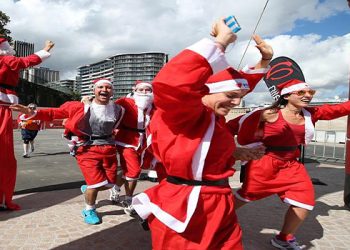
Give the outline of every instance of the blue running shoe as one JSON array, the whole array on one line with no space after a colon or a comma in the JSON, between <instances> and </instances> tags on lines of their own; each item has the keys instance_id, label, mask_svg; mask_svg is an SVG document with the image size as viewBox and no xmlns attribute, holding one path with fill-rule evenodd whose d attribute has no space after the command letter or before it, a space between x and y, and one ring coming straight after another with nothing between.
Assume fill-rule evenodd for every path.
<instances>
[{"instance_id":1,"label":"blue running shoe","mask_svg":"<svg viewBox=\"0 0 350 250\"><path fill-rule=\"evenodd\" d=\"M97 214L95 209L89 210L84 209L83 211L82 209L82 215L84 219L85 223L93 225L101 223L100 222L100 220Z\"/></svg>"},{"instance_id":2,"label":"blue running shoe","mask_svg":"<svg viewBox=\"0 0 350 250\"><path fill-rule=\"evenodd\" d=\"M85 193L87 189L87 185L82 185L80 189L83 194Z\"/></svg>"}]
</instances>

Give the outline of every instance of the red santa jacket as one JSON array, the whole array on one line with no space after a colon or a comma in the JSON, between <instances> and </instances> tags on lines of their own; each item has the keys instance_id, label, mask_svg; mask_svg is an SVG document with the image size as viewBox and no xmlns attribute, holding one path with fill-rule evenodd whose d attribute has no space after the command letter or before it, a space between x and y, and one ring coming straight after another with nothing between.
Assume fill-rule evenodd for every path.
<instances>
[{"instance_id":1,"label":"red santa jacket","mask_svg":"<svg viewBox=\"0 0 350 250\"><path fill-rule=\"evenodd\" d=\"M215 117L214 112L203 105L201 100L203 96L209 92L205 84L210 75L224 69L228 66L223 53L217 49L215 43L207 39L203 39L174 57L158 74L153 82L154 92L154 103L157 108L152 118L150 129L152 136L152 148L156 157L164 166L168 175L175 176L190 180L216 180L226 178L234 174L233 166L234 160L232 156L235 147L233 138L225 126L224 118ZM231 192L230 188L224 189L216 187L209 187L176 185L163 181L160 184L134 197L133 205L138 214L143 218L147 218L151 213L167 226L179 233L185 230L196 208L200 192ZM259 80L263 77L261 73Z\"/></svg>"},{"instance_id":2,"label":"red santa jacket","mask_svg":"<svg viewBox=\"0 0 350 250\"><path fill-rule=\"evenodd\" d=\"M151 106L145 110L138 109L133 98L131 97L119 98L115 103L121 105L125 110L125 115L124 115L115 138L117 145L125 147L131 147L137 150L141 147L142 148L146 148L146 129L150 121L153 111L153 107Z\"/></svg>"},{"instance_id":3,"label":"red santa jacket","mask_svg":"<svg viewBox=\"0 0 350 250\"><path fill-rule=\"evenodd\" d=\"M91 135L86 133L82 130L83 126L82 122L81 122L86 115L91 105L86 104L76 101L71 101L65 103L58 108L54 108L42 109L38 110L34 115L30 117L26 117L26 119L34 119L46 121L51 121L55 119L63 119L68 118L65 124L65 128L71 132L75 135L79 137L89 136ZM116 113L117 121L115 127L119 125L121 119L124 113L124 109L121 107L116 111L119 113Z\"/></svg>"},{"instance_id":4,"label":"red santa jacket","mask_svg":"<svg viewBox=\"0 0 350 250\"><path fill-rule=\"evenodd\" d=\"M50 56L50 53L44 50L42 50L26 57L17 57L8 55L0 56L0 102L7 103L18 103L18 97L16 92L14 88L18 85L19 76L20 70L36 65L40 64L42 61Z\"/></svg>"}]
</instances>

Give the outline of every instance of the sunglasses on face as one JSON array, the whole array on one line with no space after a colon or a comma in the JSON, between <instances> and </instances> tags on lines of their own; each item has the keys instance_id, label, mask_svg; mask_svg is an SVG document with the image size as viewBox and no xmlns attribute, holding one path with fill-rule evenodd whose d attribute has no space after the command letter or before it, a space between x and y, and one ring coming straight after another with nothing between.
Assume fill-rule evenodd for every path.
<instances>
[{"instance_id":1,"label":"sunglasses on face","mask_svg":"<svg viewBox=\"0 0 350 250\"><path fill-rule=\"evenodd\" d=\"M292 94L296 94L298 96L305 96L306 94L307 93L312 96L316 93L316 90L309 89L311 90L301 90L292 92Z\"/></svg>"}]
</instances>

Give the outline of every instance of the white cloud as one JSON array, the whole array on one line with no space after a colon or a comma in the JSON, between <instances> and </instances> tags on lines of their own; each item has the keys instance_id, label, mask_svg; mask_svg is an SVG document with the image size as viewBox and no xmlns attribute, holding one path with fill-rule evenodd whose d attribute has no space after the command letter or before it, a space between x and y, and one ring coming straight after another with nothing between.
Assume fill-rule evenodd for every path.
<instances>
[{"instance_id":1,"label":"white cloud","mask_svg":"<svg viewBox=\"0 0 350 250\"><path fill-rule=\"evenodd\" d=\"M79 66L97 61L118 53L157 51L168 53L172 56L195 41L208 36L212 22L220 16L236 15L242 27L237 45L228 53L233 65L237 65L249 38L264 6L265 1L257 0L222 0L218 1L206 0L126 0L122 1L108 0L101 1L95 0L22 0L16 2L12 0L1 0L1 10L11 17L11 21L7 28L11 30L14 39L34 42L38 51L47 39L53 40L56 44L51 58L43 65L60 71L63 77L75 78L75 69ZM346 60L342 58L350 51L345 42L349 43L349 37L332 37L322 40L316 33L301 37L295 36L281 36L281 34L292 30L297 20L307 20L318 22L323 20L342 11L349 10L345 0L326 0L321 3L316 0L296 0L290 1L270 0L257 32L263 36L272 37L270 41L274 48L277 55L284 55L292 57L301 65L308 80L326 92L338 84L342 85L346 84L347 71ZM259 56L252 45L246 56L245 62L254 62Z\"/></svg>"}]
</instances>

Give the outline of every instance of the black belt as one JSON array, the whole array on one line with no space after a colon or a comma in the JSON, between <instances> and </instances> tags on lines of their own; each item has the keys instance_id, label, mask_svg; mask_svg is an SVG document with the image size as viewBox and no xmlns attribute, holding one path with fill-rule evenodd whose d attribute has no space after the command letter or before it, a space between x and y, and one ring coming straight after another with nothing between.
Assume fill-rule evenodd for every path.
<instances>
[{"instance_id":1,"label":"black belt","mask_svg":"<svg viewBox=\"0 0 350 250\"><path fill-rule=\"evenodd\" d=\"M133 131L141 133L145 133L145 129L141 129L128 127L127 126L123 126L120 128Z\"/></svg>"},{"instance_id":2,"label":"black belt","mask_svg":"<svg viewBox=\"0 0 350 250\"><path fill-rule=\"evenodd\" d=\"M12 86L5 84L1 84L0 82L0 87L6 89L10 90L17 91L17 87Z\"/></svg>"},{"instance_id":3,"label":"black belt","mask_svg":"<svg viewBox=\"0 0 350 250\"><path fill-rule=\"evenodd\" d=\"M178 185L198 186L225 186L229 185L229 183L228 178L224 179L216 180L204 180L200 181L196 180L187 180L179 177L171 176L167 176L167 181L170 183Z\"/></svg>"},{"instance_id":4,"label":"black belt","mask_svg":"<svg viewBox=\"0 0 350 250\"><path fill-rule=\"evenodd\" d=\"M104 135L100 136L82 136L81 138L85 140L89 140L89 141L101 139L108 139L112 138L112 135Z\"/></svg>"},{"instance_id":5,"label":"black belt","mask_svg":"<svg viewBox=\"0 0 350 250\"><path fill-rule=\"evenodd\" d=\"M298 146L266 146L266 151L295 151L297 148L298 150Z\"/></svg>"}]
</instances>

